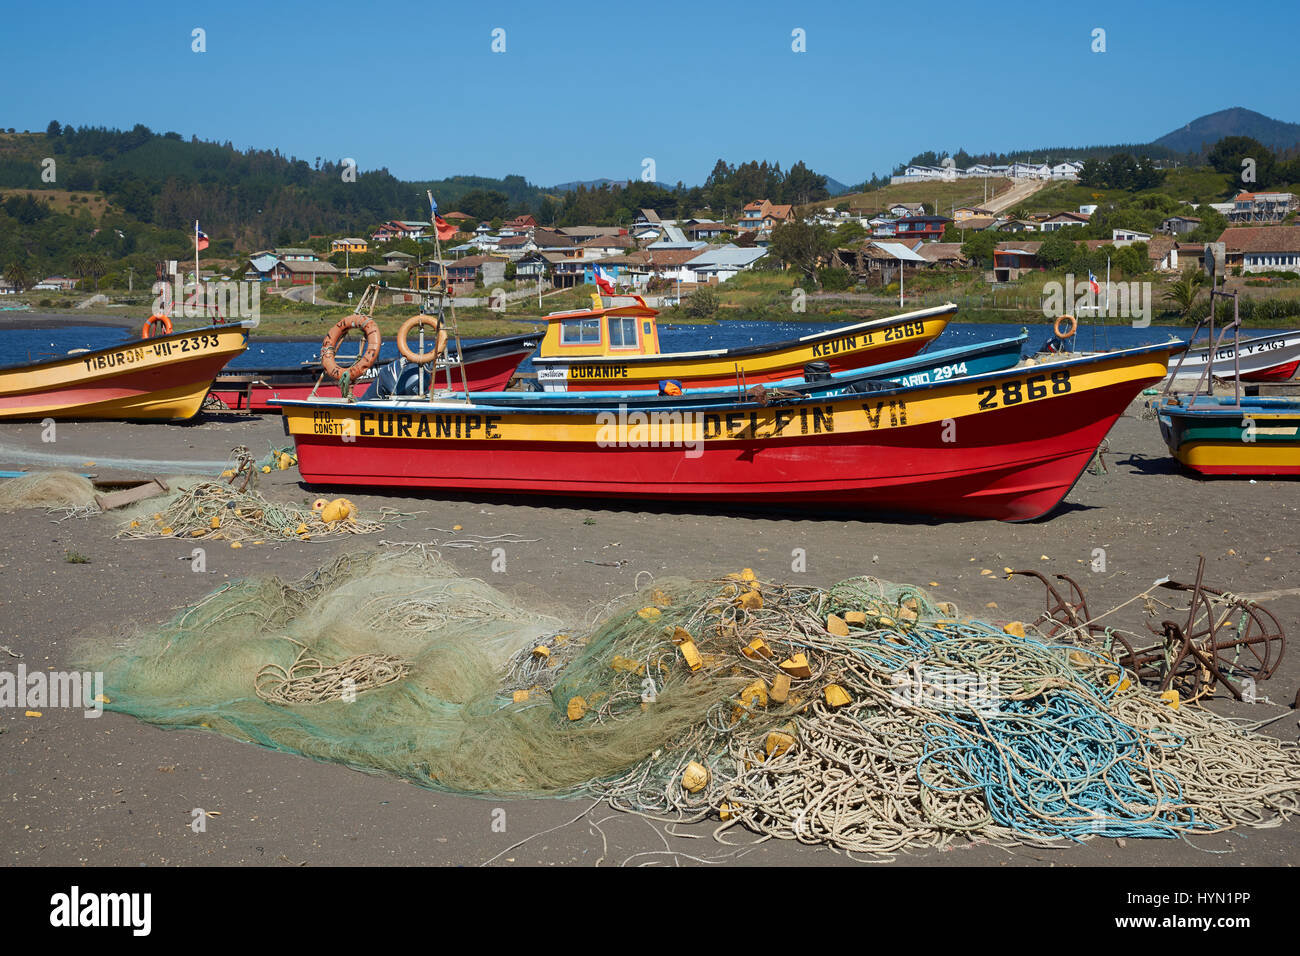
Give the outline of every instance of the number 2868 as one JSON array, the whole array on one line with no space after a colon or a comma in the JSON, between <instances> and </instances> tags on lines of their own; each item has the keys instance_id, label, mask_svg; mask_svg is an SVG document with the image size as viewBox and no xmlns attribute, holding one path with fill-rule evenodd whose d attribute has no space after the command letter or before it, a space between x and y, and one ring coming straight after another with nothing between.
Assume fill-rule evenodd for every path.
<instances>
[{"instance_id":1,"label":"number 2868","mask_svg":"<svg viewBox=\"0 0 1300 956\"><path fill-rule=\"evenodd\" d=\"M1023 380L1014 379L1005 381L997 385L980 386L977 391L980 398L978 407L983 410L1018 404L1024 401L1044 398L1051 394L1064 394L1070 392L1072 387L1068 369L1059 369L1051 374L1050 379L1046 374L1031 376Z\"/></svg>"}]
</instances>

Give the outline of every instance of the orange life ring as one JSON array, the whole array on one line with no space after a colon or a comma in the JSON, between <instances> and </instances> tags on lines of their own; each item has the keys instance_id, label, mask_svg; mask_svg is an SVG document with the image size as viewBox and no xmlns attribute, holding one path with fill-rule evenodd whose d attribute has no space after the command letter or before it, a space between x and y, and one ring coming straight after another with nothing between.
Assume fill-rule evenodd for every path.
<instances>
[{"instance_id":1,"label":"orange life ring","mask_svg":"<svg viewBox=\"0 0 1300 956\"><path fill-rule=\"evenodd\" d=\"M397 333L397 346L400 353L409 361L417 365L425 365L435 361L446 350L447 334L441 327L439 320L435 317L422 314L417 314L404 322ZM431 326L436 333L436 344L431 352L416 353L408 344L408 336L413 329L423 325Z\"/></svg>"},{"instance_id":2,"label":"orange life ring","mask_svg":"<svg viewBox=\"0 0 1300 956\"><path fill-rule=\"evenodd\" d=\"M340 380L346 370L352 382L371 368L378 356L382 340L378 325L371 319L357 313L340 320L324 338L321 351L321 363L326 373L335 381ZM337 347L342 340L352 329L360 329L366 338L366 349L349 368L343 369L335 359Z\"/></svg>"},{"instance_id":3,"label":"orange life ring","mask_svg":"<svg viewBox=\"0 0 1300 956\"><path fill-rule=\"evenodd\" d=\"M161 335L169 335L173 333L173 326L171 321L166 315L160 314L156 314L150 316L143 325L141 335L143 339L148 339L154 336L153 329L155 325L160 326L164 330L156 334Z\"/></svg>"},{"instance_id":4,"label":"orange life ring","mask_svg":"<svg viewBox=\"0 0 1300 956\"><path fill-rule=\"evenodd\" d=\"M1077 329L1077 321L1075 317L1069 314L1063 314L1056 319L1054 326L1054 332L1057 338L1064 340L1074 336ZM1062 323L1068 320L1066 331L1062 331Z\"/></svg>"}]
</instances>

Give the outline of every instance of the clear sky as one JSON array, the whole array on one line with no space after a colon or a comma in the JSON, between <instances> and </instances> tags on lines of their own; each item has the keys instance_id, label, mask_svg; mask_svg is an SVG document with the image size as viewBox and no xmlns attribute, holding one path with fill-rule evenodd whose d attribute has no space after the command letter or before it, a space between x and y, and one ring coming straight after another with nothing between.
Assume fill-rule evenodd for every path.
<instances>
[{"instance_id":1,"label":"clear sky","mask_svg":"<svg viewBox=\"0 0 1300 956\"><path fill-rule=\"evenodd\" d=\"M362 169L385 167L403 179L518 174L539 185L594 178L638 178L649 156L662 183L701 183L717 159L804 162L845 183L857 182L927 149L989 150L1148 141L1208 112L1241 105L1282 120L1300 121L1295 39L1300 32L1300 2L1258 2L1238 8L1216 2L947 2L679 2L552 0L441 3L272 0L192 4L90 0L5 0L0 28L0 126L43 130L51 118L75 125L134 126L265 148L306 159L352 157ZM206 30L206 53L192 52L194 28ZM1096 28L1105 30L1105 53L1091 52ZM795 29L803 30L806 52L793 52ZM496 29L504 30L504 52L492 51Z\"/></svg>"}]
</instances>

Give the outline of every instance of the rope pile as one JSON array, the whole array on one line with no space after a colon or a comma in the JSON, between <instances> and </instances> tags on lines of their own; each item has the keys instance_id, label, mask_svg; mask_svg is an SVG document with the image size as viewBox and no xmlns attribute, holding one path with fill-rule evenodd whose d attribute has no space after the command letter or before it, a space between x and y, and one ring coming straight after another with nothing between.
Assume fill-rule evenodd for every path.
<instances>
[{"instance_id":1,"label":"rope pile","mask_svg":"<svg viewBox=\"0 0 1300 956\"><path fill-rule=\"evenodd\" d=\"M862 578L843 582L827 591L742 583L761 595L761 607L739 605L736 582L724 582L716 598L683 622L707 666L684 680L734 678L743 698L720 701L705 720L620 777L592 786L617 808L684 823L721 816L719 834L738 825L763 836L827 845L851 853L886 853L969 838L1010 845L1102 836L1169 837L1241 826L1271 826L1300 809L1300 757L1295 746L1252 732L1252 725L1172 705L1125 675L1097 645L1049 645L1017 629L958 619L954 606L933 604L919 589ZM615 721L645 701L635 694L637 675L685 670L669 635L635 646L636 669L622 671L587 721ZM804 653L806 667L783 705L771 700L771 687L795 653ZM744 654L757 638L772 654ZM510 678L528 679L516 660ZM557 680L552 696L574 690ZM747 690L755 679L765 682L760 693Z\"/></svg>"},{"instance_id":2,"label":"rope pile","mask_svg":"<svg viewBox=\"0 0 1300 956\"><path fill-rule=\"evenodd\" d=\"M255 693L267 703L285 705L322 703L327 701L354 700L356 694L399 681L409 673L411 664L391 655L362 654L351 657L332 665L323 664L308 645L285 637L301 649L288 668L275 663L266 664L255 678Z\"/></svg>"}]
</instances>

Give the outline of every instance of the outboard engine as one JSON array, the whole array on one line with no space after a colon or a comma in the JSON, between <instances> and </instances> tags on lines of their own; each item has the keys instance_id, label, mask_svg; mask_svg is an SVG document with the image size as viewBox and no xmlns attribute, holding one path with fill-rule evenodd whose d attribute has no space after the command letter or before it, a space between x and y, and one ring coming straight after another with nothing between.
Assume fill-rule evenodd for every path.
<instances>
[{"instance_id":1,"label":"outboard engine","mask_svg":"<svg viewBox=\"0 0 1300 956\"><path fill-rule=\"evenodd\" d=\"M410 362L404 357L400 357L380 368L375 375L373 383L367 397L382 398L414 396L420 395L420 367ZM426 373L424 381L427 389L429 379Z\"/></svg>"},{"instance_id":2,"label":"outboard engine","mask_svg":"<svg viewBox=\"0 0 1300 956\"><path fill-rule=\"evenodd\" d=\"M1059 338L1053 332L1034 354L1046 353L1055 355L1072 351L1069 340Z\"/></svg>"},{"instance_id":3,"label":"outboard engine","mask_svg":"<svg viewBox=\"0 0 1300 956\"><path fill-rule=\"evenodd\" d=\"M822 361L808 362L803 366L803 371L805 382L809 383L818 382L826 382L831 380L832 376L828 362Z\"/></svg>"}]
</instances>

